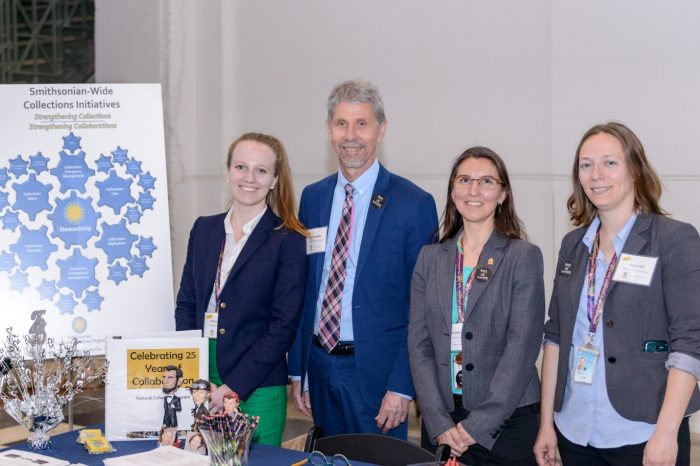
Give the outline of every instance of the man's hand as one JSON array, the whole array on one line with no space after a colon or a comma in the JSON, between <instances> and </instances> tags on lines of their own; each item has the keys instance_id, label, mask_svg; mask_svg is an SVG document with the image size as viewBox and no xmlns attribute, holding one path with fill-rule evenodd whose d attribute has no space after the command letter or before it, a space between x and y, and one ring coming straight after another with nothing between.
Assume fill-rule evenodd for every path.
<instances>
[{"instance_id":1,"label":"man's hand","mask_svg":"<svg viewBox=\"0 0 700 466\"><path fill-rule=\"evenodd\" d=\"M382 401L380 409L375 419L377 422L377 427L382 430L383 433L387 433L388 431L397 427L402 423L406 421L407 417L410 400L390 391L387 391Z\"/></svg>"},{"instance_id":2,"label":"man's hand","mask_svg":"<svg viewBox=\"0 0 700 466\"><path fill-rule=\"evenodd\" d=\"M302 393L301 380L297 381L292 381L291 391L293 400L296 407L299 411L308 416L312 418L312 413L311 409L309 392L308 390Z\"/></svg>"},{"instance_id":3,"label":"man's hand","mask_svg":"<svg viewBox=\"0 0 700 466\"><path fill-rule=\"evenodd\" d=\"M208 409L211 414L215 414L223 410L223 397L226 393L233 392L226 384L216 387L212 384Z\"/></svg>"}]
</instances>

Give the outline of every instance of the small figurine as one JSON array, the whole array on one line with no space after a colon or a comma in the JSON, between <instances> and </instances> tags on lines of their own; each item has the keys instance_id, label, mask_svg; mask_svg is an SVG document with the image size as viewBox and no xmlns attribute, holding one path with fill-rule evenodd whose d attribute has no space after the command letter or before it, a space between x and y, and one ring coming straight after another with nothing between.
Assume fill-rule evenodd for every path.
<instances>
[{"instance_id":1,"label":"small figurine","mask_svg":"<svg viewBox=\"0 0 700 466\"><path fill-rule=\"evenodd\" d=\"M241 414L239 409L240 399L239 395L236 392L232 391L227 393L223 397L223 402L224 412L226 415L233 416L234 414L239 415Z\"/></svg>"},{"instance_id":2,"label":"small figurine","mask_svg":"<svg viewBox=\"0 0 700 466\"><path fill-rule=\"evenodd\" d=\"M162 390L165 395L163 399L164 408L163 427L173 427L177 428L178 424L177 417L177 412L181 412L181 400L175 393L183 381L183 374L181 369L173 365L169 365L164 368L163 377L163 386Z\"/></svg>"},{"instance_id":3,"label":"small figurine","mask_svg":"<svg viewBox=\"0 0 700 466\"><path fill-rule=\"evenodd\" d=\"M210 414L207 405L209 398L211 389L211 385L209 381L201 379L194 381L190 387L190 391L192 395L194 406L192 410L193 419L195 422L192 427L196 431L196 420Z\"/></svg>"}]
</instances>

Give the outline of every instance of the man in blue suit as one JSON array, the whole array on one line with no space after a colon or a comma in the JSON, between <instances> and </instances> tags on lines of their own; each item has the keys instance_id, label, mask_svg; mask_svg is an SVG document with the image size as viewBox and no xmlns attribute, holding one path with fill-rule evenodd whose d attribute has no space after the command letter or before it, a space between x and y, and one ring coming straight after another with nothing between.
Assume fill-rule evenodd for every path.
<instances>
[{"instance_id":1,"label":"man in blue suit","mask_svg":"<svg viewBox=\"0 0 700 466\"><path fill-rule=\"evenodd\" d=\"M407 350L407 328L411 277L417 256L422 246L433 241L437 227L437 214L433 197L409 181L386 170L376 159L376 145L382 141L387 125L382 101L377 88L367 81L346 81L336 86L329 96L326 126L331 143L339 158L339 172L306 187L301 196L300 220L310 230L311 238L307 240L308 273L303 314L295 343L288 356L294 401L301 411L313 416L315 425L321 427L326 435L357 432L382 433L405 439L407 434L406 418L410 401L415 395L410 373Z\"/></svg>"}]
</instances>

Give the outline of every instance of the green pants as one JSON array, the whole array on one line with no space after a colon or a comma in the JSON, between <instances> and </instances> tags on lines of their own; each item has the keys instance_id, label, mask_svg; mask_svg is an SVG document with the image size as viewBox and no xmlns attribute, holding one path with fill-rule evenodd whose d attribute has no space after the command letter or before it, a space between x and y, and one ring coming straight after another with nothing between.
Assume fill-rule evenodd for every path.
<instances>
[{"instance_id":1,"label":"green pants","mask_svg":"<svg viewBox=\"0 0 700 466\"><path fill-rule=\"evenodd\" d=\"M280 446L285 425L286 415L286 385L257 388L245 402L241 400L240 407L241 412L254 416L260 416L260 422L253 435L252 442L276 446ZM219 386L223 384L216 365L216 340L210 340L210 355L209 380Z\"/></svg>"}]
</instances>

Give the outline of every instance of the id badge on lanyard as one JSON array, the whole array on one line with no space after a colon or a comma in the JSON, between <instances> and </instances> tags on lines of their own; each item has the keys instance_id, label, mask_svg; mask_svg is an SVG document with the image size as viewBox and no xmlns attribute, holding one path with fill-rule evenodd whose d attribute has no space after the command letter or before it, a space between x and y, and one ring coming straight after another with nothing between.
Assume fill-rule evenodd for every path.
<instances>
[{"instance_id":1,"label":"id badge on lanyard","mask_svg":"<svg viewBox=\"0 0 700 466\"><path fill-rule=\"evenodd\" d=\"M598 323L600 322L610 282L617 263L617 254L614 254L606 272L600 292L597 301L595 298L595 278L597 266L597 261L600 243L600 231L597 232L589 259L587 278L588 285L587 296L587 314L589 322L588 342L579 346L576 352L576 358L574 362L573 381L579 383L592 384L595 369L600 353L599 347L593 345L593 339L597 330Z\"/></svg>"},{"instance_id":2,"label":"id badge on lanyard","mask_svg":"<svg viewBox=\"0 0 700 466\"><path fill-rule=\"evenodd\" d=\"M450 340L451 370L452 379L451 383L453 393L458 394L462 394L463 380L463 358L462 337L463 323L466 317L466 306L468 295L474 279L476 268L472 269L465 287L463 272L463 253L461 245L461 235L457 242L457 253L455 267L455 287L457 314L457 322L452 323Z\"/></svg>"},{"instance_id":3,"label":"id badge on lanyard","mask_svg":"<svg viewBox=\"0 0 700 466\"><path fill-rule=\"evenodd\" d=\"M203 327L203 337L211 339L217 339L218 323L219 298L221 291L221 271L225 245L227 240L224 240L224 244L222 245L219 257L214 287L215 299L214 311L205 312Z\"/></svg>"},{"instance_id":4,"label":"id badge on lanyard","mask_svg":"<svg viewBox=\"0 0 700 466\"><path fill-rule=\"evenodd\" d=\"M203 337L213 339L217 339L218 321L218 312L206 312L204 316Z\"/></svg>"},{"instance_id":5,"label":"id badge on lanyard","mask_svg":"<svg viewBox=\"0 0 700 466\"><path fill-rule=\"evenodd\" d=\"M462 375L463 377L462 368L463 360L461 336L462 332L463 324L462 322L452 323L451 338L451 356L452 372L451 370L452 378L452 389L453 393L460 394L462 389Z\"/></svg>"}]
</instances>

